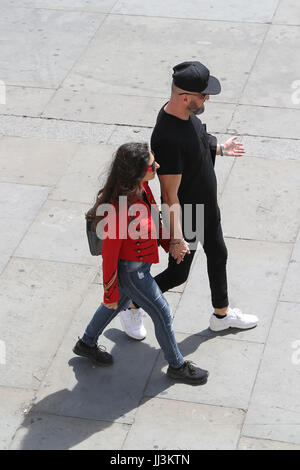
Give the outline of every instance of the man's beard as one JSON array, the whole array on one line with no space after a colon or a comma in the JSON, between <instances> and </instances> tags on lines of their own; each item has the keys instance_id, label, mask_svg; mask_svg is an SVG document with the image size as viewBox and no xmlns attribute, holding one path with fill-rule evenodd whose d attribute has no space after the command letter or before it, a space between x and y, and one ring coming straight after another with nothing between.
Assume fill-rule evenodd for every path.
<instances>
[{"instance_id":1,"label":"man's beard","mask_svg":"<svg viewBox=\"0 0 300 470\"><path fill-rule=\"evenodd\" d=\"M190 110L192 114L196 115L200 115L201 114L205 111L205 107L204 103L200 106L202 107L195 107L194 103L191 103L190 108L189 106L189 110Z\"/></svg>"},{"instance_id":2,"label":"man's beard","mask_svg":"<svg viewBox=\"0 0 300 470\"><path fill-rule=\"evenodd\" d=\"M194 115L200 115L205 111L205 107L203 103L202 106L199 108L198 108L194 111L193 112Z\"/></svg>"}]
</instances>

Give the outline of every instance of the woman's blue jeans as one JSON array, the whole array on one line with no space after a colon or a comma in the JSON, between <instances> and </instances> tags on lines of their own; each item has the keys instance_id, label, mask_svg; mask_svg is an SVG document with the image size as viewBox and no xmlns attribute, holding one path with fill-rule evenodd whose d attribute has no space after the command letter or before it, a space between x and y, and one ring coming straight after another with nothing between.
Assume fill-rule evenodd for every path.
<instances>
[{"instance_id":1,"label":"woman's blue jeans","mask_svg":"<svg viewBox=\"0 0 300 470\"><path fill-rule=\"evenodd\" d=\"M150 273L151 263L121 260L119 260L118 267L118 285L121 298L119 300L117 309L110 309L101 304L96 311L91 321L87 327L82 340L90 346L96 345L99 337L107 326L116 316L121 311L127 308L132 300L144 309L150 316L154 324L156 337L167 361L173 367L179 367L183 365L184 360L178 348L172 326L173 316L172 318L170 306Z\"/></svg>"}]
</instances>

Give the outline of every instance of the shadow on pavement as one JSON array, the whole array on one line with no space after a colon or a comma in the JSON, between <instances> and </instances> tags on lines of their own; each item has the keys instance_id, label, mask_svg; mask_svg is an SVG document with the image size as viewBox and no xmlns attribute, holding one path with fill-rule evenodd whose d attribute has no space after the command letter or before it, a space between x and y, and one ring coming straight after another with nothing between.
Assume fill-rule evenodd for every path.
<instances>
[{"instance_id":1,"label":"shadow on pavement","mask_svg":"<svg viewBox=\"0 0 300 470\"><path fill-rule=\"evenodd\" d=\"M107 331L103 334L115 343L111 353L116 359L114 365L109 367L96 367L86 358L74 357L67 363L72 367L77 383L72 390L64 389L49 395L33 405L29 413L25 418L21 426L27 430L22 442L18 445L18 449L24 450L55 449L69 449L88 439L93 434L102 432L116 422L130 424L134 423L134 415L143 398L143 404L154 397L145 397L144 392L160 350L145 343L131 340L122 332L114 328ZM208 336L209 330L205 330L198 334L189 336L179 343L179 347L184 356L191 354L205 342L215 337L215 333ZM131 359L135 357L148 358L150 366L141 384L140 376L141 368L137 368L134 360L130 362L122 357L122 348L129 350L135 349L134 354L131 353ZM155 389L158 395L176 383L161 371L165 378L162 382L160 375ZM200 367L205 366L205 358L203 358L203 364L199 364Z\"/></svg>"}]
</instances>

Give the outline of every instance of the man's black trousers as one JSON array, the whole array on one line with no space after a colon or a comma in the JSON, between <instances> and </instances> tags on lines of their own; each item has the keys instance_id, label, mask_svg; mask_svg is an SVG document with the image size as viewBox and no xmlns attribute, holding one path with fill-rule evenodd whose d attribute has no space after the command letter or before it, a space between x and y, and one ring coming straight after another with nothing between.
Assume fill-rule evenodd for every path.
<instances>
[{"instance_id":1,"label":"man's black trousers","mask_svg":"<svg viewBox=\"0 0 300 470\"><path fill-rule=\"evenodd\" d=\"M207 268L211 292L212 307L221 309L229 305L228 299L227 284L226 265L228 252L224 240L220 220L217 224L213 224L205 230L203 248L207 258ZM184 283L188 278L189 273L196 250L191 250L190 254L186 254L183 261L178 264L174 258L169 254L168 267L154 278L162 292L165 292Z\"/></svg>"}]
</instances>

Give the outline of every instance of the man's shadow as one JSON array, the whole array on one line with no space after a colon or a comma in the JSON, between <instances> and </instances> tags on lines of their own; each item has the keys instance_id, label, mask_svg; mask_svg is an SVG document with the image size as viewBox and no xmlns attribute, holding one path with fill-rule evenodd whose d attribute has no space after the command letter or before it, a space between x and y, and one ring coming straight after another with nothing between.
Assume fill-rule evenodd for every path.
<instances>
[{"instance_id":1,"label":"man's shadow","mask_svg":"<svg viewBox=\"0 0 300 470\"><path fill-rule=\"evenodd\" d=\"M76 356L70 359L68 363L73 369L77 383L72 390L64 389L47 396L39 402L34 404L25 418L21 426L26 429L26 434L17 448L23 450L70 449L84 441L96 433L102 432L116 422L132 425L136 409L141 402L145 403L157 395L164 394L175 382L166 375L164 371L158 369L151 379L151 391L147 393L147 385L158 358L160 351L159 346L153 347L143 342L137 342L128 338L122 331L113 328L106 331L104 335L112 341L114 345L111 352L115 360L114 365L107 367L96 367L87 359ZM186 338L178 345L184 357L193 353L204 343L217 335L205 330L200 333ZM199 366L205 366L205 357ZM163 366L167 365L164 360Z\"/></svg>"}]
</instances>

